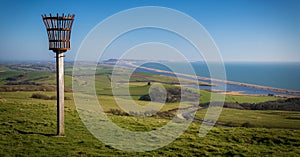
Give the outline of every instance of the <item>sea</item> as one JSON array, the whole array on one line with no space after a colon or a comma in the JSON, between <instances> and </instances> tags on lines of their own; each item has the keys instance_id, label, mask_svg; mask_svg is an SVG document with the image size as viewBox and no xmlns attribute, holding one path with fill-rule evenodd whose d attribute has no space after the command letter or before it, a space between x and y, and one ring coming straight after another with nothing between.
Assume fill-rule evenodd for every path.
<instances>
[{"instance_id":1,"label":"sea","mask_svg":"<svg viewBox=\"0 0 300 157\"><path fill-rule=\"evenodd\" d=\"M300 63L292 62L294 63L286 62L270 62L264 63L258 62L245 62L247 63L239 62L232 62L228 63L224 63L224 66L227 80L237 82L258 85L289 90L300 91ZM168 67L175 67L176 71L180 73L189 74L185 68L186 63L178 62L150 62L142 65L142 66L150 68L163 70L168 71L173 71ZM227 84L227 91L238 91L247 94L283 94L279 92L273 92L266 90L247 87L244 86L232 85ZM203 62L189 62L193 69L194 73L198 76L206 77L211 78L210 73L207 64ZM204 86L199 88L206 89L211 87ZM145 71L145 69L138 69L138 71Z\"/></svg>"}]
</instances>

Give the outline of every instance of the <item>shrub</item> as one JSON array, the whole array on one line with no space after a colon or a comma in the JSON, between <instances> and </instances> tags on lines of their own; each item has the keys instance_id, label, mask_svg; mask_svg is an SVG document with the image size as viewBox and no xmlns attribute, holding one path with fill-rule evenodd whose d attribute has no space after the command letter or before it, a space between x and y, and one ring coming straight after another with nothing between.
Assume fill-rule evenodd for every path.
<instances>
[{"instance_id":1,"label":"shrub","mask_svg":"<svg viewBox=\"0 0 300 157\"><path fill-rule=\"evenodd\" d=\"M20 75L9 77L4 80L8 81L16 81L23 78L27 76L26 74L20 74Z\"/></svg>"},{"instance_id":2,"label":"shrub","mask_svg":"<svg viewBox=\"0 0 300 157\"><path fill-rule=\"evenodd\" d=\"M285 99L272 101L263 102L255 104L247 103L233 103L225 102L223 107L228 108L242 109L249 110L279 110L296 111L300 111L300 98L287 98L289 99ZM210 103L202 103L198 105L201 107L208 107Z\"/></svg>"},{"instance_id":3,"label":"shrub","mask_svg":"<svg viewBox=\"0 0 300 157\"><path fill-rule=\"evenodd\" d=\"M150 110L143 112L139 112L129 111L129 114L135 116L148 117L156 115L156 111L152 110Z\"/></svg>"},{"instance_id":4,"label":"shrub","mask_svg":"<svg viewBox=\"0 0 300 157\"><path fill-rule=\"evenodd\" d=\"M24 91L55 91L56 87L53 85L43 85L39 86L35 85L11 85L7 86L1 86L0 89L1 92L7 92Z\"/></svg>"},{"instance_id":5,"label":"shrub","mask_svg":"<svg viewBox=\"0 0 300 157\"><path fill-rule=\"evenodd\" d=\"M153 110L149 110L144 112L139 112L129 111L129 113L123 111L119 109L111 109L106 113L110 113L115 115L124 116L131 116L129 115L136 116L147 117L159 115L160 116L164 115L165 117L167 113L160 112L156 113L157 112Z\"/></svg>"},{"instance_id":6,"label":"shrub","mask_svg":"<svg viewBox=\"0 0 300 157\"><path fill-rule=\"evenodd\" d=\"M46 100L55 100L58 98L56 96L52 96L50 97L46 95L38 93L33 93L35 94L32 94L31 98L41 99ZM70 100L72 99L68 97L64 97L64 100Z\"/></svg>"},{"instance_id":7,"label":"shrub","mask_svg":"<svg viewBox=\"0 0 300 157\"><path fill-rule=\"evenodd\" d=\"M37 93L33 93L35 94L32 94L31 98L41 99L45 100L49 100L52 98L48 96L43 94Z\"/></svg>"},{"instance_id":8,"label":"shrub","mask_svg":"<svg viewBox=\"0 0 300 157\"><path fill-rule=\"evenodd\" d=\"M199 95L198 93L188 89L184 89L181 91L181 88L174 87L172 88L167 88L166 91L166 97L164 100L164 91L158 88L154 90L156 91L154 93L153 91L150 95L148 94L144 95L139 98L139 100L146 101L163 102L172 103L176 102L180 102L182 98L181 96L181 92L183 92L184 94L184 100L182 101L196 101L199 99Z\"/></svg>"},{"instance_id":9,"label":"shrub","mask_svg":"<svg viewBox=\"0 0 300 157\"><path fill-rule=\"evenodd\" d=\"M169 110L170 111L157 112L157 114L156 115L160 117L169 117L170 118L175 116L174 112L175 113L177 110L173 111Z\"/></svg>"},{"instance_id":10,"label":"shrub","mask_svg":"<svg viewBox=\"0 0 300 157\"><path fill-rule=\"evenodd\" d=\"M255 127L255 125L254 125L249 122L246 122L242 124L241 127L252 128L250 127Z\"/></svg>"},{"instance_id":11,"label":"shrub","mask_svg":"<svg viewBox=\"0 0 300 157\"><path fill-rule=\"evenodd\" d=\"M231 121L228 122L224 124L225 126L234 127L238 127L238 124L235 123Z\"/></svg>"},{"instance_id":12,"label":"shrub","mask_svg":"<svg viewBox=\"0 0 300 157\"><path fill-rule=\"evenodd\" d=\"M151 101L150 95L148 94L146 95L144 95L139 98L139 100L146 101Z\"/></svg>"},{"instance_id":13,"label":"shrub","mask_svg":"<svg viewBox=\"0 0 300 157\"><path fill-rule=\"evenodd\" d=\"M107 112L115 115L124 116L129 116L129 114L128 113L123 111L119 109L111 109Z\"/></svg>"}]
</instances>

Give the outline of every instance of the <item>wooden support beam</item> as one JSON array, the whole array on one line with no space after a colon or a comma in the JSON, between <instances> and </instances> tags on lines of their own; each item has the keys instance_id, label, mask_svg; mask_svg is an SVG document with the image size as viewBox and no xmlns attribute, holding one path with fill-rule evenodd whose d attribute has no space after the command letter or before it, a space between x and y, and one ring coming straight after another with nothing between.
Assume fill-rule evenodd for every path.
<instances>
[{"instance_id":1,"label":"wooden support beam","mask_svg":"<svg viewBox=\"0 0 300 157\"><path fill-rule=\"evenodd\" d=\"M56 53L56 67L57 91L57 135L60 136L64 136L65 132L64 131L64 58L63 60L64 55L63 53L57 52Z\"/></svg>"}]
</instances>

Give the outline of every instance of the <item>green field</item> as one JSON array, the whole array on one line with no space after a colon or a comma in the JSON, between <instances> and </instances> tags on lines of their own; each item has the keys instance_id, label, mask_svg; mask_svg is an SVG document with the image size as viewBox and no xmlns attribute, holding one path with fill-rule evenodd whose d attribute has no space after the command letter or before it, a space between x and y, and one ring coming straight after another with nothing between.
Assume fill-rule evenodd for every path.
<instances>
[{"instance_id":1,"label":"green field","mask_svg":"<svg viewBox=\"0 0 300 157\"><path fill-rule=\"evenodd\" d=\"M65 127L66 137L59 137L55 136L56 130L56 101L31 98L32 95L36 93L42 94L50 97L55 95L55 91L24 91L19 90L11 92L0 91L0 156L202 156L232 156L236 155L241 156L300 156L300 112L294 111L266 110L243 110L224 108L217 123L233 126L231 127L215 127L204 137L198 137L201 124L196 122L192 122L189 128L178 138L173 142L166 146L153 151L136 153L119 150L105 144L98 140L88 131L79 117L73 99L73 93L70 91L65 93L65 96L71 99L65 101ZM117 105L111 91L110 84L109 75L112 70L110 66L99 66L96 77L96 92L100 103L102 107L112 121L119 126L128 130L137 131L149 131L158 129L170 121L172 117L161 115L141 117L119 115L110 113L111 109L120 109ZM25 85L4 85L10 82L6 79L11 77L14 82L35 82L38 86L55 84L55 75L45 66L43 71L38 71L34 68L40 66L18 66L13 66L15 69L10 66L4 65L0 67L1 73L0 72L1 87L6 86L15 86L17 90L19 86L27 86ZM176 79L165 76L152 75L143 73L136 73L131 79L129 84L131 93L136 103L143 106L149 103L145 101L139 101L138 98L143 95L148 93L149 87L146 82L150 80L154 83L163 83L165 87L176 87L167 81L176 82ZM262 96L239 96L227 95L225 100L228 102L249 103L256 103L279 99L278 97ZM67 64L65 81L66 83L66 88L72 88L71 66ZM168 113L178 108L178 103L166 103L160 111ZM210 102L210 92L200 90L200 102ZM206 112L205 108L204 110L199 110L196 114L196 118L202 119ZM12 77L26 73L26 77L14 78ZM120 99L125 102L129 100L121 96L116 96Z\"/></svg>"},{"instance_id":2,"label":"green field","mask_svg":"<svg viewBox=\"0 0 300 157\"><path fill-rule=\"evenodd\" d=\"M287 111L259 110L243 110L235 109L223 108L220 116L218 122L220 124L225 124L233 126L241 126L246 123L250 123L249 127L262 128L272 128L287 129L291 129L300 130L300 122L299 124L300 116L300 112L292 111ZM205 114L207 110L205 108L204 110L198 111L195 117L201 119L203 119Z\"/></svg>"}]
</instances>

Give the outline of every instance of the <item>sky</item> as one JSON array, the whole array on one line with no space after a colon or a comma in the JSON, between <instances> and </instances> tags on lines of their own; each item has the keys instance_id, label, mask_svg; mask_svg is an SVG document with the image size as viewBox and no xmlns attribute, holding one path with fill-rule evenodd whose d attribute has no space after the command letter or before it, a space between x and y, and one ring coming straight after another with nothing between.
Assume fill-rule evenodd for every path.
<instances>
[{"instance_id":1,"label":"sky","mask_svg":"<svg viewBox=\"0 0 300 157\"><path fill-rule=\"evenodd\" d=\"M158 6L165 7L177 10L186 14L198 21L208 32L215 42L220 51L222 57L224 61L232 62L300 62L300 0L193 0L187 1L179 0L175 1L171 0L137 0L115 1L81 0L76 1L58 0L2 0L0 7L1 22L0 29L0 61L54 61L55 54L48 50L48 40L45 27L40 14L57 14L68 13L75 14L75 19L72 31L71 40L71 50L65 54L65 58L68 62L74 60L82 42L90 31L99 23L105 19L121 11L137 7L148 6ZM118 58L121 50L118 45L130 45L134 46L134 40L145 41L161 42L161 35L167 40L173 39L173 35L167 32L162 32L159 30L153 30L145 29L134 32L117 40L114 47L104 55L104 59L113 58ZM182 44L181 50L185 51L187 58L193 60L198 59L192 49L186 47ZM180 39L174 39L174 43L182 43ZM157 45L158 49L164 46Z\"/></svg>"}]
</instances>

